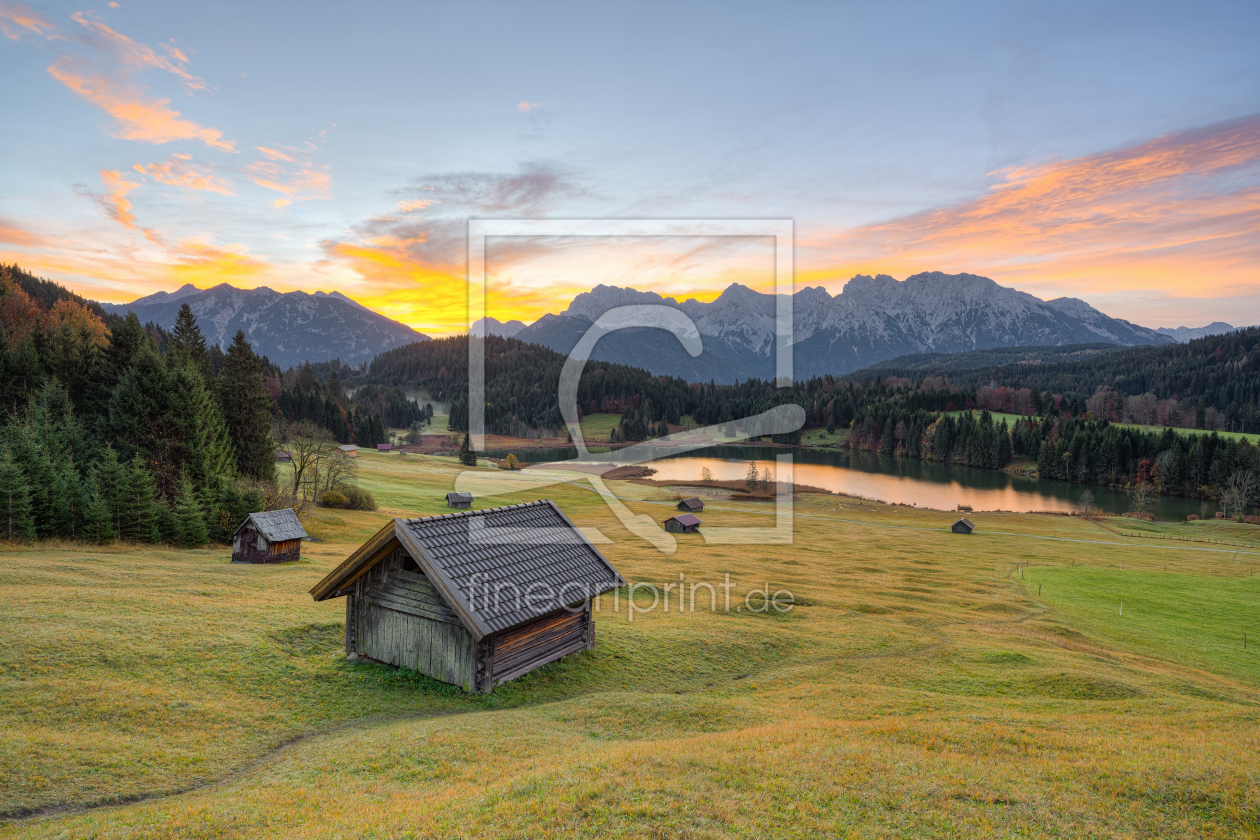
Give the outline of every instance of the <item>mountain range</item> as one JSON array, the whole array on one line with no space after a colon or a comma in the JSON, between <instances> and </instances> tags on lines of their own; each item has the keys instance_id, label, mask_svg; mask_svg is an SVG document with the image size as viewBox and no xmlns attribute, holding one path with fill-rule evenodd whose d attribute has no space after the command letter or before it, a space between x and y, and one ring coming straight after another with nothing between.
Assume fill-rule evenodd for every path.
<instances>
[{"instance_id":1,"label":"mountain range","mask_svg":"<svg viewBox=\"0 0 1260 840\"><path fill-rule=\"evenodd\" d=\"M1125 346L1170 343L1174 337L1106 315L1075 297L1046 301L977 275L928 272L899 281L887 275L853 277L835 297L821 287L804 288L792 295L794 375L797 379L824 374L844 374L903 354L952 353L1002 347L1045 347L1103 342ZM653 303L679 310L692 318L704 343L704 353L691 358L675 338L656 328L626 329L603 337L591 357L642 367L655 374L675 375L694 381L732 382L752 377L773 378L776 341L774 331L775 297L733 283L713 302L679 301L650 292L602 285L578 295L561 315L550 314L511 334L520 340L536 342L567 354L594 320L613 307ZM499 335L492 320L487 319L486 329Z\"/></svg>"},{"instance_id":2,"label":"mountain range","mask_svg":"<svg viewBox=\"0 0 1260 840\"><path fill-rule=\"evenodd\" d=\"M189 304L208 343L226 349L238 329L243 329L255 352L284 367L337 358L350 364L369 360L387 350L430 338L371 310L338 292L277 292L266 287L245 290L224 283L203 291L188 283L174 292L159 292L126 304L100 304L105 311L120 315L134 312L142 323L153 322L164 328L172 327L181 304Z\"/></svg>"},{"instance_id":3,"label":"mountain range","mask_svg":"<svg viewBox=\"0 0 1260 840\"><path fill-rule=\"evenodd\" d=\"M1201 328L1150 329L1106 315L1084 301L1066 297L1047 301L976 275L929 272L899 281L887 275L856 275L834 296L821 286L802 289L792 295L794 377L799 379L822 374L840 375L908 356L928 365L939 354L971 353L999 348L1044 348L1095 345L1084 352L1102 352L1094 347L1149 345L1179 342L1235 329L1220 321ZM545 315L530 325L518 320L480 319L471 330L541 344L567 355L595 320L614 307L648 304L667 306L685 314L695 323L704 344L704 353L693 359L673 336L652 327L621 330L601 338L591 357L644 368L653 374L724 383L775 375L775 297L734 283L712 302L676 298L603 284L576 296L562 313ZM188 302L209 342L226 347L237 329L243 329L257 351L283 367L338 358L351 364L371 360L376 354L429 337L372 311L339 292L277 292L265 287L246 290L223 284L203 290L189 284L173 292L160 292L126 304L100 304L105 311L122 315L133 310L142 321L172 327L180 305Z\"/></svg>"}]
</instances>

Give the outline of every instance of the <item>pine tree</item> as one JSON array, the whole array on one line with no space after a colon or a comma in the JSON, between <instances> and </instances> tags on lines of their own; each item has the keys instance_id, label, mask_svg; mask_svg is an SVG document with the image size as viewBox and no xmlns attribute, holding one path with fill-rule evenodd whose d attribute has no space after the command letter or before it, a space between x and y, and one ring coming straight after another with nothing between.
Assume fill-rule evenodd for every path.
<instances>
[{"instance_id":1,"label":"pine tree","mask_svg":"<svg viewBox=\"0 0 1260 840\"><path fill-rule=\"evenodd\" d=\"M51 494L53 501L53 532L58 536L65 539L79 539L83 528L84 509L85 505L82 482L78 472L71 459L61 465L52 487Z\"/></svg>"},{"instance_id":2,"label":"pine tree","mask_svg":"<svg viewBox=\"0 0 1260 840\"><path fill-rule=\"evenodd\" d=\"M759 481L759 474L756 461L751 461L745 479L745 487L751 493L757 489Z\"/></svg>"},{"instance_id":3,"label":"pine tree","mask_svg":"<svg viewBox=\"0 0 1260 840\"><path fill-rule=\"evenodd\" d=\"M217 395L233 448L238 471L243 475L260 480L270 481L275 479L274 445L270 434L272 419L270 398L263 387L263 373L260 361L254 353L243 332L238 330L227 353L217 381Z\"/></svg>"},{"instance_id":4,"label":"pine tree","mask_svg":"<svg viewBox=\"0 0 1260 840\"><path fill-rule=\"evenodd\" d=\"M837 421L838 399L834 399L831 401L827 428L828 435L836 433Z\"/></svg>"},{"instance_id":5,"label":"pine tree","mask_svg":"<svg viewBox=\"0 0 1260 840\"><path fill-rule=\"evenodd\" d=\"M169 353L172 358L183 363L189 363L208 379L212 377L206 342L200 330L189 304L185 302L180 307L173 330L170 334Z\"/></svg>"},{"instance_id":6,"label":"pine tree","mask_svg":"<svg viewBox=\"0 0 1260 840\"><path fill-rule=\"evenodd\" d=\"M96 471L94 469L85 482L85 498L83 524L80 539L86 542L97 544L105 544L111 542L113 537L111 510L102 492Z\"/></svg>"},{"instance_id":7,"label":"pine tree","mask_svg":"<svg viewBox=\"0 0 1260 840\"><path fill-rule=\"evenodd\" d=\"M133 542L144 543L155 543L160 541L159 515L156 486L151 475L140 457L136 455L127 466L124 490L125 498L122 505L121 534L123 538Z\"/></svg>"},{"instance_id":8,"label":"pine tree","mask_svg":"<svg viewBox=\"0 0 1260 840\"><path fill-rule=\"evenodd\" d=\"M170 373L170 396L174 415L178 421L182 455L179 460L188 471L196 485L203 486L209 482L211 476L233 476L236 472L235 458L221 410L206 385L202 374L191 363L179 363Z\"/></svg>"},{"instance_id":9,"label":"pine tree","mask_svg":"<svg viewBox=\"0 0 1260 840\"><path fill-rule=\"evenodd\" d=\"M126 468L120 464L112 447L107 446L104 456L96 465L96 481L102 500L109 510L109 539L121 538L123 533L121 522L125 503L126 485Z\"/></svg>"},{"instance_id":10,"label":"pine tree","mask_svg":"<svg viewBox=\"0 0 1260 840\"><path fill-rule=\"evenodd\" d=\"M35 536L35 525L32 515L26 474L14 460L7 446L0 453L0 538L12 542L33 540Z\"/></svg>"},{"instance_id":11,"label":"pine tree","mask_svg":"<svg viewBox=\"0 0 1260 840\"><path fill-rule=\"evenodd\" d=\"M208 533L202 510L194 492L192 483L186 474L181 480L175 504L176 535L178 545L185 548L199 547L205 545L208 540Z\"/></svg>"},{"instance_id":12,"label":"pine tree","mask_svg":"<svg viewBox=\"0 0 1260 840\"><path fill-rule=\"evenodd\" d=\"M462 465L475 467L477 463L476 453L472 450L471 445L470 435L466 432L459 451L459 460Z\"/></svg>"}]
</instances>

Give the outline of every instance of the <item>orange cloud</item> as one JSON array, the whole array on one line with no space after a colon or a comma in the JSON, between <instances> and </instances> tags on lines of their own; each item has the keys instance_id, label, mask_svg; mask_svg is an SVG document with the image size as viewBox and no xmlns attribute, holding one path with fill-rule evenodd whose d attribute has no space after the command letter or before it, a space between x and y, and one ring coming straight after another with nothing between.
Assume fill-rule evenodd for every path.
<instances>
[{"instance_id":1,"label":"orange cloud","mask_svg":"<svg viewBox=\"0 0 1260 840\"><path fill-rule=\"evenodd\" d=\"M527 101L522 101L517 106L519 111L524 112L528 112L534 109L541 107L542 103L535 102L534 104Z\"/></svg>"},{"instance_id":2,"label":"orange cloud","mask_svg":"<svg viewBox=\"0 0 1260 840\"><path fill-rule=\"evenodd\" d=\"M100 174L104 185L108 192L105 196L94 196L98 204L109 217L114 219L128 229L133 230L137 229L135 216L131 212L131 203L126 197L129 192L139 186L139 182L131 182L122 178L119 171L100 170Z\"/></svg>"},{"instance_id":3,"label":"orange cloud","mask_svg":"<svg viewBox=\"0 0 1260 840\"><path fill-rule=\"evenodd\" d=\"M277 160L289 162L294 162L294 158L284 153L277 150L265 147L257 146L256 149L264 154L270 160Z\"/></svg>"},{"instance_id":4,"label":"orange cloud","mask_svg":"<svg viewBox=\"0 0 1260 840\"><path fill-rule=\"evenodd\" d=\"M1257 286L1260 243L1254 232L1260 228L1260 116L1166 135L1149 142L1111 152L1005 170L987 193L973 201L839 233L799 237L797 244L805 265L797 281L845 279L858 271L900 273L931 269L985 273L1022 285L1095 292L1128 289L1158 289L1179 294L1211 295L1226 287Z\"/></svg>"},{"instance_id":5,"label":"orange cloud","mask_svg":"<svg viewBox=\"0 0 1260 840\"><path fill-rule=\"evenodd\" d=\"M196 190L215 192L225 195L234 194L227 182L211 173L208 168L186 163L190 156L177 153L162 163L149 163L147 167L136 163L133 168L148 175L161 183Z\"/></svg>"},{"instance_id":6,"label":"orange cloud","mask_svg":"<svg viewBox=\"0 0 1260 840\"><path fill-rule=\"evenodd\" d=\"M254 162L244 168L245 176L259 186L282 194L291 200L330 199L331 177L326 166L314 163L309 153L299 149L285 148L284 152L264 147L257 147L268 159Z\"/></svg>"},{"instance_id":7,"label":"orange cloud","mask_svg":"<svg viewBox=\"0 0 1260 840\"><path fill-rule=\"evenodd\" d=\"M397 203L397 211L405 213L427 208L434 204L440 204L442 201L435 199L420 199L409 201L401 201Z\"/></svg>"},{"instance_id":8,"label":"orange cloud","mask_svg":"<svg viewBox=\"0 0 1260 840\"><path fill-rule=\"evenodd\" d=\"M234 142L223 139L223 133L217 129L201 126L183 117L181 113L169 107L170 99L147 99L141 90L113 76L97 73L77 60L62 58L48 68L51 75L86 100L108 113L118 124L113 136L126 139L158 144L181 140L196 140L223 151L235 151Z\"/></svg>"},{"instance_id":9,"label":"orange cloud","mask_svg":"<svg viewBox=\"0 0 1260 840\"><path fill-rule=\"evenodd\" d=\"M54 241L49 237L43 236L24 229L15 223L0 216L0 243L22 247L37 247L53 245Z\"/></svg>"},{"instance_id":10,"label":"orange cloud","mask_svg":"<svg viewBox=\"0 0 1260 840\"><path fill-rule=\"evenodd\" d=\"M188 73L185 68L188 58L179 50L166 44L162 47L170 58L161 56L147 46L134 41L100 22L89 18L81 12L75 12L71 17L75 21L88 30L90 36L106 46L108 51L123 63L140 69L153 68L164 70L178 76L190 89L203 90L208 89L205 81Z\"/></svg>"},{"instance_id":11,"label":"orange cloud","mask_svg":"<svg viewBox=\"0 0 1260 840\"><path fill-rule=\"evenodd\" d=\"M176 75L190 91L207 89L206 81L187 72L187 56L175 47L163 45L164 56L81 12L76 12L70 17L82 27L82 33L68 36L57 27L22 4L0 0L0 31L13 40L20 37L23 30L66 43L68 49L75 45L92 48L95 58L65 52L47 69L53 77L80 96L109 114L117 124L113 134L121 138L161 144L177 140L196 140L224 151L235 151L234 143L224 139L221 130L198 125L170 107L170 100L150 97L130 79L136 73L155 68Z\"/></svg>"},{"instance_id":12,"label":"orange cloud","mask_svg":"<svg viewBox=\"0 0 1260 840\"><path fill-rule=\"evenodd\" d=\"M0 0L0 31L13 41L22 38L21 28L27 30L50 40L60 37L57 33L57 27L21 2L6 2Z\"/></svg>"}]
</instances>

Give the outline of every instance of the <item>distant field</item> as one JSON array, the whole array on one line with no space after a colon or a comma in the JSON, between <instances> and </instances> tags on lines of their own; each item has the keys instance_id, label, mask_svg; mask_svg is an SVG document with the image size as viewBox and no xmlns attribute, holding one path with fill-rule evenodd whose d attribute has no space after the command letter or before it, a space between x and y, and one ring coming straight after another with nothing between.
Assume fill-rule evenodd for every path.
<instances>
[{"instance_id":1,"label":"distant field","mask_svg":"<svg viewBox=\"0 0 1260 840\"><path fill-rule=\"evenodd\" d=\"M1004 419L1009 427L1013 427L1016 421L1025 418L1021 415L991 411L990 414L995 425ZM964 410L949 412L943 412L956 419L965 413L970 413L977 417L981 414L981 410L977 409L968 411Z\"/></svg>"},{"instance_id":2,"label":"distant field","mask_svg":"<svg viewBox=\"0 0 1260 840\"><path fill-rule=\"evenodd\" d=\"M1124 517L1110 517L1104 517L1102 521L1111 527L1132 532L1147 533L1159 536L1171 536L1196 539L1238 541L1260 544L1260 526L1223 519L1213 519L1178 522L1156 522Z\"/></svg>"},{"instance_id":3,"label":"distant field","mask_svg":"<svg viewBox=\"0 0 1260 840\"><path fill-rule=\"evenodd\" d=\"M1254 445L1260 444L1260 434L1218 431L1214 432L1223 438L1248 440ZM1147 432L1163 433L1166 427L1131 424L1114 424L1123 427L1140 429ZM1214 433L1209 430L1172 427L1174 432L1181 434L1194 435L1209 435Z\"/></svg>"},{"instance_id":4,"label":"distant field","mask_svg":"<svg viewBox=\"0 0 1260 840\"><path fill-rule=\"evenodd\" d=\"M1228 432L1214 432L1224 438L1239 439L1246 439L1254 445L1260 445L1260 434L1252 433ZM1163 433L1166 427L1116 423L1116 427L1133 428L1148 432ZM1016 420L1022 419L1022 415L1011 414L999 412L990 412L995 422L1005 419L1009 426L1014 424ZM1175 433L1191 435L1209 435L1214 433L1210 430L1194 429L1171 427ZM960 416L964 411L945 412L955 417ZM980 412L979 408L970 412L978 417Z\"/></svg>"},{"instance_id":5,"label":"distant field","mask_svg":"<svg viewBox=\"0 0 1260 840\"><path fill-rule=\"evenodd\" d=\"M39 817L0 821L0 835L45 838L833 837L1241 837L1260 833L1259 649L1241 650L1241 632L1257 633L1260 551L1214 552L1113 535L1079 518L983 513L970 537L948 533L952 515L819 494L800 494L791 544L706 544L703 534L680 536L668 555L631 536L588 485L565 483L475 502L478 507L550 497L578 524L613 540L601 548L629 581L734 581L733 607L755 587L790 590L798 606L784 616L707 609L642 612L632 621L601 599L596 647L484 695L469 696L408 671L344 660L342 602L314 604L306 591L392 516L440 513L460 467L447 457L369 455L359 460L360 481L382 504L378 512L311 510L300 564L234 567L225 548L192 551L52 544L4 549L0 572L0 811L44 810ZM704 527L771 525L771 504L714 501L703 512ZM609 481L631 511L659 521L673 509L667 489Z\"/></svg>"},{"instance_id":6,"label":"distant field","mask_svg":"<svg viewBox=\"0 0 1260 840\"><path fill-rule=\"evenodd\" d=\"M583 436L587 442L596 441L606 442L610 440L611 430L620 422L621 414L589 414L582 416L580 424Z\"/></svg>"}]
</instances>

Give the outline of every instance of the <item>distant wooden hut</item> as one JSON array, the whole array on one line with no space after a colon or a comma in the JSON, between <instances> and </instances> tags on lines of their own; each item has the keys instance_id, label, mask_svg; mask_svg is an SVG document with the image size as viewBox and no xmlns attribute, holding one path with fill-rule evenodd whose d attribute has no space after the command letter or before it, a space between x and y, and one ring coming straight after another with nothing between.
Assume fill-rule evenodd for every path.
<instances>
[{"instance_id":1,"label":"distant wooden hut","mask_svg":"<svg viewBox=\"0 0 1260 840\"><path fill-rule=\"evenodd\" d=\"M257 563L271 563L295 561L300 559L301 540L308 536L292 509L250 513L233 534L232 562Z\"/></svg>"},{"instance_id":2,"label":"distant wooden hut","mask_svg":"<svg viewBox=\"0 0 1260 840\"><path fill-rule=\"evenodd\" d=\"M447 507L465 509L470 508L472 502L474 498L472 492L451 492L446 495Z\"/></svg>"},{"instance_id":3,"label":"distant wooden hut","mask_svg":"<svg viewBox=\"0 0 1260 840\"><path fill-rule=\"evenodd\" d=\"M664 526L666 531L676 533L698 533L701 520L689 513L684 513L668 519L664 521Z\"/></svg>"},{"instance_id":4,"label":"distant wooden hut","mask_svg":"<svg viewBox=\"0 0 1260 840\"><path fill-rule=\"evenodd\" d=\"M703 511L704 505L703 501L697 497L693 497L679 501L676 507L679 510L694 513Z\"/></svg>"},{"instance_id":5,"label":"distant wooden hut","mask_svg":"<svg viewBox=\"0 0 1260 840\"><path fill-rule=\"evenodd\" d=\"M952 533L965 534L971 534L976 526L967 518L961 518L951 526Z\"/></svg>"},{"instance_id":6,"label":"distant wooden hut","mask_svg":"<svg viewBox=\"0 0 1260 840\"><path fill-rule=\"evenodd\" d=\"M353 458L357 456L359 449L358 445L349 444L337 447L338 452L344 456Z\"/></svg>"},{"instance_id":7,"label":"distant wooden hut","mask_svg":"<svg viewBox=\"0 0 1260 840\"><path fill-rule=\"evenodd\" d=\"M278 450L274 450L275 459L277 463L292 463L292 457L290 453L284 450L276 449Z\"/></svg>"},{"instance_id":8,"label":"distant wooden hut","mask_svg":"<svg viewBox=\"0 0 1260 840\"><path fill-rule=\"evenodd\" d=\"M377 451L386 452L391 451L392 445L388 443L383 443L376 446Z\"/></svg>"},{"instance_id":9,"label":"distant wooden hut","mask_svg":"<svg viewBox=\"0 0 1260 840\"><path fill-rule=\"evenodd\" d=\"M346 596L346 653L418 671L471 692L490 692L492 688L595 643L590 600L626 582L550 499L509 506L413 519L393 519L310 591L316 601Z\"/></svg>"}]
</instances>

